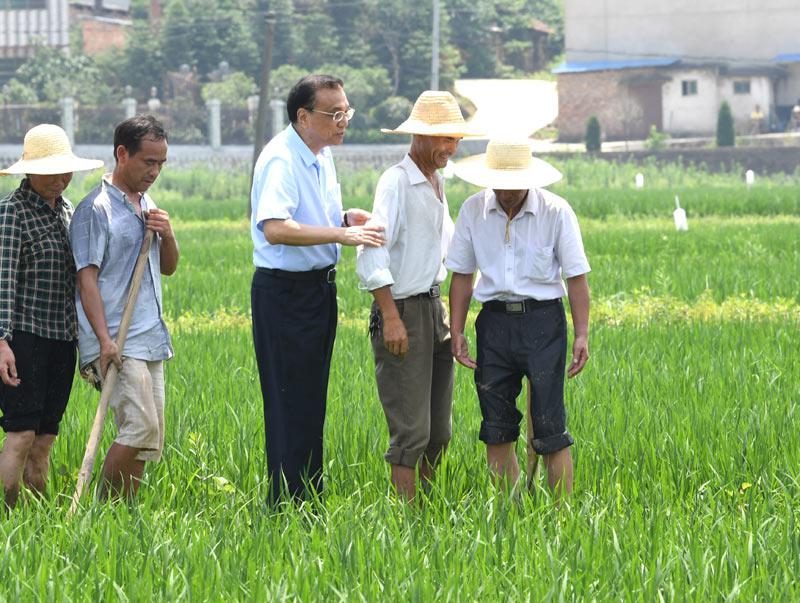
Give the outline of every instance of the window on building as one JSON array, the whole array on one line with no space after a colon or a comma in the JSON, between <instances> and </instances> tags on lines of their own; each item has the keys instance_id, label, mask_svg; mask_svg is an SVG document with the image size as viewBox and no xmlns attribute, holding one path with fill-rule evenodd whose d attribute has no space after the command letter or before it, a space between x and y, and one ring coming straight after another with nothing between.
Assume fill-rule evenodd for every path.
<instances>
[{"instance_id":1,"label":"window on building","mask_svg":"<svg viewBox=\"0 0 800 603\"><path fill-rule=\"evenodd\" d=\"M733 82L733 90L734 94L750 94L751 90L750 80L739 80Z\"/></svg>"},{"instance_id":2,"label":"window on building","mask_svg":"<svg viewBox=\"0 0 800 603\"><path fill-rule=\"evenodd\" d=\"M685 96L698 95L698 85L697 80L683 80L681 84L682 84L682 95Z\"/></svg>"},{"instance_id":3,"label":"window on building","mask_svg":"<svg viewBox=\"0 0 800 603\"><path fill-rule=\"evenodd\" d=\"M42 9L47 8L47 0L0 0L0 9L17 10Z\"/></svg>"}]
</instances>

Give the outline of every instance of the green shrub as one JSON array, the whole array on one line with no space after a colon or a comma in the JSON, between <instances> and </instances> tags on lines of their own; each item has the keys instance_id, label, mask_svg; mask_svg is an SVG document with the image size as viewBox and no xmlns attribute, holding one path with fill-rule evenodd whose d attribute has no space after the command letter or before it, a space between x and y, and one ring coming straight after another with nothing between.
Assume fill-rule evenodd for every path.
<instances>
[{"instance_id":1,"label":"green shrub","mask_svg":"<svg viewBox=\"0 0 800 603\"><path fill-rule=\"evenodd\" d=\"M727 102L723 102L719 109L716 134L716 142L718 147L731 147L735 146L735 135L733 118L729 104Z\"/></svg>"},{"instance_id":2,"label":"green shrub","mask_svg":"<svg viewBox=\"0 0 800 603\"><path fill-rule=\"evenodd\" d=\"M647 148L655 151L664 149L666 146L666 141L670 138L668 134L663 132L659 131L654 123L650 128L649 134L646 143Z\"/></svg>"},{"instance_id":3,"label":"green shrub","mask_svg":"<svg viewBox=\"0 0 800 603\"><path fill-rule=\"evenodd\" d=\"M601 134L600 123L596 116L591 116L587 123L585 139L586 150L589 152L599 152L601 149Z\"/></svg>"}]
</instances>

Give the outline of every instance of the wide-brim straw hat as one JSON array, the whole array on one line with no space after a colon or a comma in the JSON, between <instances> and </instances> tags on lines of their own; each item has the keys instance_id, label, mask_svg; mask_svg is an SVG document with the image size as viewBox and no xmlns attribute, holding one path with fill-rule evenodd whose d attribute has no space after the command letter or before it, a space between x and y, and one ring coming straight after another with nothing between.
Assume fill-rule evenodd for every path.
<instances>
[{"instance_id":1,"label":"wide-brim straw hat","mask_svg":"<svg viewBox=\"0 0 800 603\"><path fill-rule=\"evenodd\" d=\"M77 157L72 151L70 143L66 133L61 127L51 124L41 124L29 129L24 138L22 158L11 166L1 171L0 175L18 175L23 174L52 175L92 170L103 166L103 161Z\"/></svg>"},{"instance_id":2,"label":"wide-brim straw hat","mask_svg":"<svg viewBox=\"0 0 800 603\"><path fill-rule=\"evenodd\" d=\"M451 136L456 137L479 136L484 133L477 128L466 123L456 100L448 91L425 91L416 100L412 109L410 117L395 129L382 128L380 132L392 134L404 134L434 136Z\"/></svg>"},{"instance_id":3,"label":"wide-brim straw hat","mask_svg":"<svg viewBox=\"0 0 800 603\"><path fill-rule=\"evenodd\" d=\"M527 141L509 141L490 140L485 153L469 157L455 163L455 174L463 180L481 187L499 190L523 190L548 186L562 179L563 175L554 167L545 161L532 156L530 145Z\"/></svg>"}]
</instances>

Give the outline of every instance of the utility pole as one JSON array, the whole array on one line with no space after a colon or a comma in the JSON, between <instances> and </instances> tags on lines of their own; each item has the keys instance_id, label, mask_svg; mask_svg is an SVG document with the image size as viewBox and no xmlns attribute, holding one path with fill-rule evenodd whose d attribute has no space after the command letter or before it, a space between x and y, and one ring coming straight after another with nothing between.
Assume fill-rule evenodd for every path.
<instances>
[{"instance_id":1,"label":"utility pole","mask_svg":"<svg viewBox=\"0 0 800 603\"><path fill-rule=\"evenodd\" d=\"M440 34L440 11L439 0L433 0L433 14L432 37L431 77L431 82L430 86L431 90L439 90L439 76Z\"/></svg>"},{"instance_id":2,"label":"utility pole","mask_svg":"<svg viewBox=\"0 0 800 603\"><path fill-rule=\"evenodd\" d=\"M265 40L263 50L260 77L259 99L257 113L251 174L250 189L252 191L253 172L258 157L263 147L266 136L266 126L269 101L269 86L272 58L272 50L275 24L277 19L275 13L271 11L267 11L264 16L265 30ZM249 217L252 210L249 196L247 205Z\"/></svg>"}]
</instances>

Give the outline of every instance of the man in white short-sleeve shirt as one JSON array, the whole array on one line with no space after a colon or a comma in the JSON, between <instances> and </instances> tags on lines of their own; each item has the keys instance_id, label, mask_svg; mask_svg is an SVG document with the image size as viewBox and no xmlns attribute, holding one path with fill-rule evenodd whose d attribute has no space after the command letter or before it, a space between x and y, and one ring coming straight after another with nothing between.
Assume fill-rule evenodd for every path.
<instances>
[{"instance_id":1,"label":"man in white short-sleeve shirt","mask_svg":"<svg viewBox=\"0 0 800 603\"><path fill-rule=\"evenodd\" d=\"M370 336L375 360L378 391L389 429L390 442L385 458L391 466L391 481L399 495L410 502L415 497L417 472L423 485L431 481L436 466L450 439L453 377L453 366L446 309L440 298L440 284L447 278L443 260L453 228L444 192L443 179L438 172L455 152L460 139L472 130L465 123L455 98L449 92L425 91L417 100L408 119L396 129L383 131L413 135L409 153L400 163L390 168L381 176L375 192L372 221L386 227L386 244L382 247L361 249L358 254L357 271L363 286L373 294L374 301L370 318Z\"/></svg>"},{"instance_id":2,"label":"man in white short-sleeve shirt","mask_svg":"<svg viewBox=\"0 0 800 603\"><path fill-rule=\"evenodd\" d=\"M479 438L487 444L487 457L490 470L497 480L515 484L520 474L514 450L522 415L515 406L523 376L531 381L532 448L545 459L550 488L569 495L572 488L572 462L569 446L574 442L566 427L566 414L563 397L567 344L566 319L561 298L568 294L574 328L572 358L567 373L572 378L582 370L588 358L589 291L586 276L589 270L576 217L566 200L541 188L562 178L558 170L531 156L529 143L490 141L486 153L457 163L456 174L464 180L487 188L467 199L461 208L445 265L453 272L450 295L452 352L458 362L475 370L475 381L483 418ZM464 331L471 296L483 305L476 321L477 360L471 359ZM480 275L473 288L473 276L479 270Z\"/></svg>"}]
</instances>

